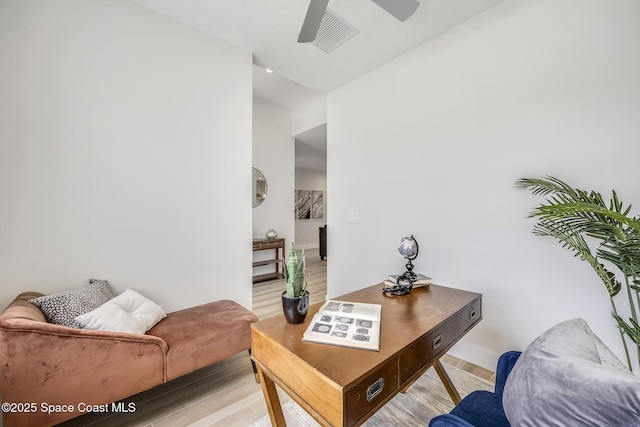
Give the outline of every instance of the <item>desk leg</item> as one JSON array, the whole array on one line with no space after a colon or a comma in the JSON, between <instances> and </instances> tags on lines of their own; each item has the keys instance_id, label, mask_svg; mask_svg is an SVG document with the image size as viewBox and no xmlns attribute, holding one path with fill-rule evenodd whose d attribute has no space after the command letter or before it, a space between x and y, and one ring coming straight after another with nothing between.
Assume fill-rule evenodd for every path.
<instances>
[{"instance_id":1,"label":"desk leg","mask_svg":"<svg viewBox=\"0 0 640 427\"><path fill-rule=\"evenodd\" d=\"M258 364L258 375L266 404L269 414L272 426L277 427L286 427L286 424L281 405L277 392L275 384L263 371Z\"/></svg>"},{"instance_id":2,"label":"desk leg","mask_svg":"<svg viewBox=\"0 0 640 427\"><path fill-rule=\"evenodd\" d=\"M433 365L438 375L450 396L454 404L456 405L462 400L455 386L446 372L439 359L433 364Z\"/></svg>"}]
</instances>

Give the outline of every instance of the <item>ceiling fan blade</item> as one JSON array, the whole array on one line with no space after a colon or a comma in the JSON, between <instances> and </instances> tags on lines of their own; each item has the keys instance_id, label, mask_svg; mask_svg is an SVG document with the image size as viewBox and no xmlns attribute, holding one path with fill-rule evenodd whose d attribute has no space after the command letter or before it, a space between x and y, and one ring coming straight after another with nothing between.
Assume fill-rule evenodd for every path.
<instances>
[{"instance_id":1,"label":"ceiling fan blade","mask_svg":"<svg viewBox=\"0 0 640 427\"><path fill-rule=\"evenodd\" d=\"M399 20L403 22L407 19L412 16L419 6L419 3L415 0L371 0L390 14Z\"/></svg>"},{"instance_id":2,"label":"ceiling fan blade","mask_svg":"<svg viewBox=\"0 0 640 427\"><path fill-rule=\"evenodd\" d=\"M329 0L311 0L301 29L298 40L299 43L305 43L314 41L318 32L324 14L328 5Z\"/></svg>"}]
</instances>

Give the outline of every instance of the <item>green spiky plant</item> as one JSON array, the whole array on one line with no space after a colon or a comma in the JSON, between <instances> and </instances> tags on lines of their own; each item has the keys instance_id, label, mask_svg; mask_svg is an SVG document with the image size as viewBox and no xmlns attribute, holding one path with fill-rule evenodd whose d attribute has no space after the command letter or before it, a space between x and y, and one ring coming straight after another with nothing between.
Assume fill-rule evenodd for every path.
<instances>
[{"instance_id":1,"label":"green spiky plant","mask_svg":"<svg viewBox=\"0 0 640 427\"><path fill-rule=\"evenodd\" d=\"M294 244L292 242L289 252L286 264L284 270L284 274L286 282L286 296L290 298L294 298L302 296L306 292L305 271L305 260L304 249L302 250L301 259L298 260Z\"/></svg>"},{"instance_id":2,"label":"green spiky plant","mask_svg":"<svg viewBox=\"0 0 640 427\"><path fill-rule=\"evenodd\" d=\"M533 231L536 235L552 237L559 241L562 246L568 249L591 266L603 283L609 295L613 316L618 326L630 371L632 367L627 340L632 342L640 364L640 328L637 311L640 306L640 217L629 217L631 205L625 208L614 190L607 205L600 193L593 191L589 192L572 187L559 179L548 176L541 179L523 178L516 181L515 185L517 189L529 190L535 195L547 197L546 202L531 211L529 217L538 218ZM627 321L618 314L616 302L627 301L617 296L627 294L630 317ZM593 242L594 252L587 243ZM618 274L612 272L612 267L617 268Z\"/></svg>"}]
</instances>

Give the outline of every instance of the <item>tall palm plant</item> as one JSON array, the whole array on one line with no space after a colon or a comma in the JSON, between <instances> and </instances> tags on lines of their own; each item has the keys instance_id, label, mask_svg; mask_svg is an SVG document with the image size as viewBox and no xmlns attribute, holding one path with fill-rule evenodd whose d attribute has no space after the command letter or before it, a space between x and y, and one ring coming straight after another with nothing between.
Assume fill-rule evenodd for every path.
<instances>
[{"instance_id":1,"label":"tall palm plant","mask_svg":"<svg viewBox=\"0 0 640 427\"><path fill-rule=\"evenodd\" d=\"M536 235L552 237L559 241L562 246L572 251L574 255L587 262L594 270L606 288L612 308L612 314L617 323L626 355L629 368L632 369L627 340L632 342L640 363L640 326L638 322L638 308L640 308L640 218L628 216L632 205L625 207L613 190L608 205L599 193L593 191L589 192L572 187L559 179L549 176L540 179L524 178L517 180L514 186L518 189L530 190L534 195L546 197L546 201L530 212L529 217L536 217L537 221L533 231ZM630 316L627 321L619 315L616 303L622 298L616 298L624 288L627 297ZM594 252L588 242L596 243ZM613 272L611 268L618 268L618 274Z\"/></svg>"}]
</instances>

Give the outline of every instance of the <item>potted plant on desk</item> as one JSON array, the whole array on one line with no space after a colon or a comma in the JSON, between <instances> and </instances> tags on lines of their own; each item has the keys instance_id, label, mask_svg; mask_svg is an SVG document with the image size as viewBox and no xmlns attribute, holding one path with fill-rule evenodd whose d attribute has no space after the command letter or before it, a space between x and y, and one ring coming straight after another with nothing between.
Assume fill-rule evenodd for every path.
<instances>
[{"instance_id":1,"label":"potted plant on desk","mask_svg":"<svg viewBox=\"0 0 640 427\"><path fill-rule=\"evenodd\" d=\"M309 294L306 288L307 284L304 277L305 271L305 262L304 249L302 252L300 261L298 259L293 242L290 247L290 251L283 270L286 282L286 288L282 295L283 310L286 320L290 323L295 324L303 322L307 314L309 303Z\"/></svg>"}]
</instances>

